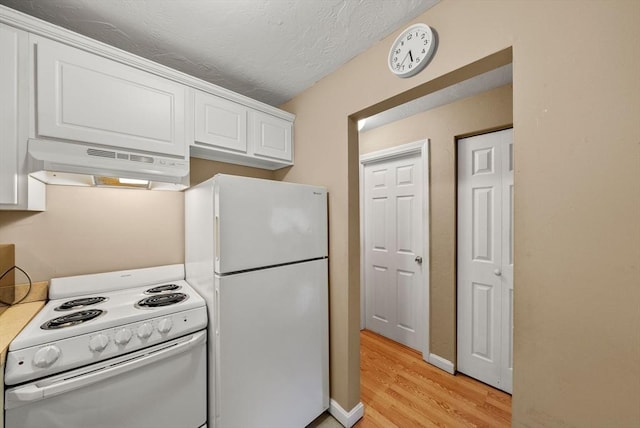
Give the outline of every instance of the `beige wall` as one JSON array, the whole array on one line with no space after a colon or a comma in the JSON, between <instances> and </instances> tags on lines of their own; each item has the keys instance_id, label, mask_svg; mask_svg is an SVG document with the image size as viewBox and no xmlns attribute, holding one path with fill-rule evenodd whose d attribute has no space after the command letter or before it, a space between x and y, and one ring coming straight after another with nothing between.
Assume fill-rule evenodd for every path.
<instances>
[{"instance_id":1,"label":"beige wall","mask_svg":"<svg viewBox=\"0 0 640 428\"><path fill-rule=\"evenodd\" d=\"M173 192L61 186L49 185L47 189L47 211L39 213L15 212L0 212L0 243L15 243L16 264L28 272L34 281L47 280L53 277L144 267L162 264L182 263L184 256L184 234L183 195L179 192ZM27 282L17 273L15 282Z\"/></svg>"},{"instance_id":2,"label":"beige wall","mask_svg":"<svg viewBox=\"0 0 640 428\"><path fill-rule=\"evenodd\" d=\"M438 34L439 46L431 63L424 71L411 79L398 79L390 75L385 64L386 51L399 30L286 104L285 108L296 114L296 166L279 176L287 180L323 184L329 188L330 215L331 395L347 410L359 402L358 342L359 284L357 161L357 136L355 120L478 72L486 63L481 59L511 48L514 68L513 113L515 144L515 334L513 414L514 426L640 426L640 220L640 45L640 1L443 1L414 21L431 24Z\"/></svg>"},{"instance_id":3,"label":"beige wall","mask_svg":"<svg viewBox=\"0 0 640 428\"><path fill-rule=\"evenodd\" d=\"M16 264L27 271L34 281L48 280L54 277L138 268L184 262L184 195L180 192L57 186L47 186L47 211L39 213L0 211L0 243L15 243ZM273 172L265 170L191 158L191 183L196 184L218 173L241 175L273 179ZM27 282L20 274L16 274L16 282Z\"/></svg>"},{"instance_id":4,"label":"beige wall","mask_svg":"<svg viewBox=\"0 0 640 428\"><path fill-rule=\"evenodd\" d=\"M430 287L430 335L430 352L455 363L456 353L456 137L512 125L512 86L508 85L431 110L413 116L360 134L360 153L363 154L428 138L430 163L429 167L430 247L429 277Z\"/></svg>"}]
</instances>

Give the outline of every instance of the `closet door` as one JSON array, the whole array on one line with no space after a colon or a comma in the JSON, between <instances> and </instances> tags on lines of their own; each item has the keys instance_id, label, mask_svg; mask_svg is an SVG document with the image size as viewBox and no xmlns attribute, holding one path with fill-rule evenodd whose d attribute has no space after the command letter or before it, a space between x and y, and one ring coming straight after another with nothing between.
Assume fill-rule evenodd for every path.
<instances>
[{"instance_id":1,"label":"closet door","mask_svg":"<svg viewBox=\"0 0 640 428\"><path fill-rule=\"evenodd\" d=\"M458 302L458 370L504 391L512 391L513 284L513 129L500 131L458 140L458 276L457 288Z\"/></svg>"}]
</instances>

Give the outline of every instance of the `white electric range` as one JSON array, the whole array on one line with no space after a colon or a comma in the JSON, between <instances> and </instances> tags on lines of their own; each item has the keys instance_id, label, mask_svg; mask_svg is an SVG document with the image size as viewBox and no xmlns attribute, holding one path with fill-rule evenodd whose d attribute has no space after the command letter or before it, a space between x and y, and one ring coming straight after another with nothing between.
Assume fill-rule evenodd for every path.
<instances>
[{"instance_id":1,"label":"white electric range","mask_svg":"<svg viewBox=\"0 0 640 428\"><path fill-rule=\"evenodd\" d=\"M49 291L50 300L10 345L5 366L5 428L52 427L167 427L197 428L206 425L206 336L207 316L205 301L184 280L184 265L172 265L151 268L51 279Z\"/></svg>"}]
</instances>

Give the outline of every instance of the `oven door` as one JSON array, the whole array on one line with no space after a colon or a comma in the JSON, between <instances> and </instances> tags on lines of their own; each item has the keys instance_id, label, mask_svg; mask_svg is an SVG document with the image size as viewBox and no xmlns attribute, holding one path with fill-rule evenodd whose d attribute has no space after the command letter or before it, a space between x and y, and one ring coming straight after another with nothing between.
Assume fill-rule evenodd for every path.
<instances>
[{"instance_id":1,"label":"oven door","mask_svg":"<svg viewBox=\"0 0 640 428\"><path fill-rule=\"evenodd\" d=\"M206 424L206 330L139 351L51 377L7 389L5 393L5 428L68 428L81 427L104 428L122 427L133 428L198 428Z\"/></svg>"}]
</instances>

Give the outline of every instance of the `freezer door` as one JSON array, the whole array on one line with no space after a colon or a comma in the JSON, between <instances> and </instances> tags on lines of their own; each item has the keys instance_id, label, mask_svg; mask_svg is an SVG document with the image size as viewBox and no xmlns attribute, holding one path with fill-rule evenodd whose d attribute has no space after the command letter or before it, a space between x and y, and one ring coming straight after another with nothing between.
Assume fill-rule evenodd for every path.
<instances>
[{"instance_id":1,"label":"freezer door","mask_svg":"<svg viewBox=\"0 0 640 428\"><path fill-rule=\"evenodd\" d=\"M217 273L222 274L304 260L308 260L327 256L327 197L326 188L266 180L224 175L216 175L215 196L215 268Z\"/></svg>"},{"instance_id":2,"label":"freezer door","mask_svg":"<svg viewBox=\"0 0 640 428\"><path fill-rule=\"evenodd\" d=\"M217 388L209 415L217 415L215 427L305 427L329 407L328 368L328 314L327 259L216 278L216 300L217 316L215 321L216 351L209 366L216 366Z\"/></svg>"}]
</instances>

